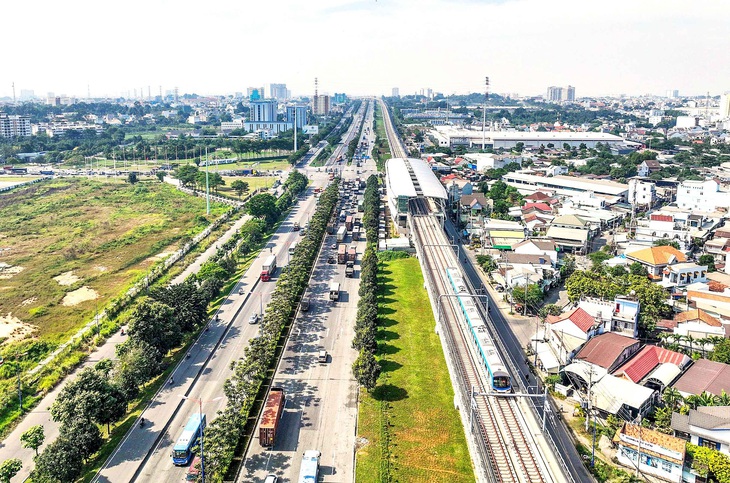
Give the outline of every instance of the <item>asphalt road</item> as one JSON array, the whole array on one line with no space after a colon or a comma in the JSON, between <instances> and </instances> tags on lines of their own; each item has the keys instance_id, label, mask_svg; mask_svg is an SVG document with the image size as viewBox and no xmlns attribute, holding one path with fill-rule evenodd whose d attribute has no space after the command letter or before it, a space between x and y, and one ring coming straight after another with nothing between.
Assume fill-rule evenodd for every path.
<instances>
[{"instance_id":1,"label":"asphalt road","mask_svg":"<svg viewBox=\"0 0 730 483\"><path fill-rule=\"evenodd\" d=\"M251 443L238 482L262 482L267 475L276 474L283 483L297 481L303 451L315 449L321 452L319 482L354 482L354 457L358 402L358 386L351 373L351 366L358 354L351 346L357 309L360 259L365 248L365 241L353 242L348 238L345 244L357 246L358 255L353 279L344 276L345 265L326 263L329 256L336 255L336 250L329 247L336 241L332 235L327 238L313 273L310 287L313 302L309 311L299 314L274 377L273 385L285 388L286 403L279 425L275 445L269 449L261 447L256 436ZM371 159L361 168L343 165L343 179L366 177L375 170L375 163ZM328 300L329 284L334 281L341 282L340 300L334 303ZM318 351L327 350L329 357L327 363L319 363L317 359ZM372 112L368 111L366 119L372 124Z\"/></svg>"},{"instance_id":2,"label":"asphalt road","mask_svg":"<svg viewBox=\"0 0 730 483\"><path fill-rule=\"evenodd\" d=\"M272 253L276 254L278 267L285 265L288 259L288 249L301 232L294 232L291 227L295 221L303 226L316 209L316 200L313 194L313 186L324 186L327 182L327 174L304 166L302 170L314 181L305 195L292 210L269 243L270 250L264 249L231 293L219 312L220 320L211 322L210 330L205 332L191 350L191 358L183 359L172 375L174 383L164 386L141 416L149 422L144 427L134 426L97 475L96 481L181 481L187 471L187 467L177 467L172 464L170 454L176 440L190 416L197 413L201 400L203 412L211 419L226 403L222 388L224 382L231 374L231 363L240 357L249 340L257 334L259 324L248 324L252 313L262 313L275 287L275 282L259 282L259 275L264 260ZM346 143L354 134L354 128L345 133Z\"/></svg>"},{"instance_id":3,"label":"asphalt road","mask_svg":"<svg viewBox=\"0 0 730 483\"><path fill-rule=\"evenodd\" d=\"M277 257L277 266L282 267L288 261L288 249L294 241L300 238L299 233L292 230L292 224L296 221L303 225L313 213L316 203L311 187L307 196L296 206L268 243L270 250L264 249L259 255L226 300L219 311L220 320L212 322L209 331L203 333L200 340L190 349L191 358L183 359L172 375L173 384L166 384L154 398L142 415L148 422L144 428L135 425L112 455L98 476L98 481L148 481L152 478L158 481L180 481L187 469L173 466L170 457L172 447L190 416L199 410L198 400L203 400L203 411L212 419L216 411L223 408L226 402L222 389L223 383L231 374L230 364L241 356L249 340L257 335L259 324L249 324L249 317L255 312L260 314L265 307L275 287L275 282L259 282L259 276L265 259L273 252Z\"/></svg>"}]
</instances>

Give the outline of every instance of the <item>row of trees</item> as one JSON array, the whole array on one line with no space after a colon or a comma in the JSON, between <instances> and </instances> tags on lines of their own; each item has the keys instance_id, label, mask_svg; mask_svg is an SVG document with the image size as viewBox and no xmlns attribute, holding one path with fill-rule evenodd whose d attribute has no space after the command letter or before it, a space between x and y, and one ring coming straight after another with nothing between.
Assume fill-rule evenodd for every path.
<instances>
[{"instance_id":1,"label":"row of trees","mask_svg":"<svg viewBox=\"0 0 730 483\"><path fill-rule=\"evenodd\" d=\"M60 437L50 444L36 458L36 466L31 476L34 481L73 481L81 475L83 465L102 445L103 439L99 426L104 425L109 434L112 425L126 416L128 404L139 395L141 386L163 371L163 357L172 349L181 344L185 336L207 321L207 304L217 293L222 283L209 280L202 281L192 277L183 283L154 289L134 307L127 322L129 337L127 341L117 346L117 361L106 359L82 371L77 378L64 386L50 410L52 420L61 423Z\"/></svg>"},{"instance_id":2,"label":"row of trees","mask_svg":"<svg viewBox=\"0 0 730 483\"><path fill-rule=\"evenodd\" d=\"M232 461L235 449L241 437L246 420L268 370L274 363L276 348L283 334L284 329L294 315L301 296L308 285L309 275L323 238L327 222L332 214L338 195L338 183L332 183L319 197L317 209L310 221L310 227L304 239L300 241L287 266L277 281L276 288L266 309L261 325L259 335L251 339L244 352L244 357L234 363L233 374L224 384L224 392L227 398L227 405L209 425L206 430L205 461L207 474L215 481L221 481ZM299 186L294 176L292 187ZM292 190L290 196L294 196L299 193Z\"/></svg>"},{"instance_id":3,"label":"row of trees","mask_svg":"<svg viewBox=\"0 0 730 483\"><path fill-rule=\"evenodd\" d=\"M372 174L367 181L364 196L364 210L363 221L365 228L367 246L362 259L361 266L358 308L355 324L355 335L351 345L360 352L353 365L353 373L358 383L370 391L375 388L381 369L375 358L375 352L377 348L376 334L377 330L377 273L378 265L376 249L378 237L378 217L379 209L378 178Z\"/></svg>"}]
</instances>

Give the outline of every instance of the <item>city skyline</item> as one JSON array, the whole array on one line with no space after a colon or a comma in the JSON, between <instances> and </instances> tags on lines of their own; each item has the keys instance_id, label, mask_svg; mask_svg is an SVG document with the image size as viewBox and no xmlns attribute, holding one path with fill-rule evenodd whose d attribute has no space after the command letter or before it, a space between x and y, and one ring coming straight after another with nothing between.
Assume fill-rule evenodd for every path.
<instances>
[{"instance_id":1,"label":"city skyline","mask_svg":"<svg viewBox=\"0 0 730 483\"><path fill-rule=\"evenodd\" d=\"M678 0L638 2L623 0L599 5L575 0L545 2L538 0L427 0L416 3L403 0L321 0L314 4L285 0L272 4L257 4L254 11L230 0L219 0L213 8L185 2L131 0L111 16L88 0L71 0L62 4L41 0L33 4L11 3L7 18L24 20L6 23L6 38L24 39L25 48L7 49L0 79L0 97L11 97L14 82L17 98L24 88L43 98L48 92L79 97L115 97L135 89L156 94L179 87L180 93L225 94L244 91L250 86L286 83L294 96L314 94L314 77L319 78L319 93L390 94L395 86L403 96L428 88L446 94L484 91L484 76L490 76L490 91L544 96L547 86L573 85L577 96L660 95L676 88L682 96L720 94L730 89L730 76L724 20L730 15L730 3L701 1L691 9ZM42 53L53 45L53 54Z\"/></svg>"}]
</instances>

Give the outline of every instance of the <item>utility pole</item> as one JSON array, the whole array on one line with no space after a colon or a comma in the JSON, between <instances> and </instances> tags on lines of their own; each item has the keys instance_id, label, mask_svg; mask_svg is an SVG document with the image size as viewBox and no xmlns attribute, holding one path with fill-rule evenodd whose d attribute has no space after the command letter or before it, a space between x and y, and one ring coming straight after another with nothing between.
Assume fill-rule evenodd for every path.
<instances>
[{"instance_id":1,"label":"utility pole","mask_svg":"<svg viewBox=\"0 0 730 483\"><path fill-rule=\"evenodd\" d=\"M485 145L486 133L485 135L486 127L486 107L488 99L489 93L489 87L490 83L488 75L485 79L486 79L485 100L484 102L483 111L482 140L482 151L486 150Z\"/></svg>"},{"instance_id":2,"label":"utility pole","mask_svg":"<svg viewBox=\"0 0 730 483\"><path fill-rule=\"evenodd\" d=\"M209 181L209 176L208 167L209 163L208 154L208 148L206 145L206 214L210 216L210 204Z\"/></svg>"}]
</instances>

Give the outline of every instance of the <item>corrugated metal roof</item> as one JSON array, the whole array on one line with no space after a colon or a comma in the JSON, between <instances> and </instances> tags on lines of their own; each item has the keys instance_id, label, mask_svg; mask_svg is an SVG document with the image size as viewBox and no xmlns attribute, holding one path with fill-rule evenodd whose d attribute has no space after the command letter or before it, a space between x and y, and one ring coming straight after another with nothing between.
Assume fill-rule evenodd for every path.
<instances>
[{"instance_id":1,"label":"corrugated metal roof","mask_svg":"<svg viewBox=\"0 0 730 483\"><path fill-rule=\"evenodd\" d=\"M628 380L616 377L610 374L603 377L598 383L594 384L591 392L595 397L595 406L611 414L617 414L623 405L636 409L640 408L653 396L654 390L634 383Z\"/></svg>"},{"instance_id":2,"label":"corrugated metal roof","mask_svg":"<svg viewBox=\"0 0 730 483\"><path fill-rule=\"evenodd\" d=\"M639 343L636 339L627 337L610 332L591 338L576 355L575 359L582 360L606 369L610 368L627 348Z\"/></svg>"},{"instance_id":3,"label":"corrugated metal roof","mask_svg":"<svg viewBox=\"0 0 730 483\"><path fill-rule=\"evenodd\" d=\"M719 396L724 391L730 394L730 366L719 362L710 361L705 359L699 359L686 371L674 385L673 387L682 393L698 395L704 392Z\"/></svg>"},{"instance_id":4,"label":"corrugated metal roof","mask_svg":"<svg viewBox=\"0 0 730 483\"><path fill-rule=\"evenodd\" d=\"M386 173L389 196L397 196L417 197L417 191L412 179L411 174L406 164L407 160L420 187L423 196L441 199L447 199L447 194L444 187L433 172L428 163L420 159L410 158L392 158L386 161Z\"/></svg>"},{"instance_id":5,"label":"corrugated metal roof","mask_svg":"<svg viewBox=\"0 0 730 483\"><path fill-rule=\"evenodd\" d=\"M588 230L565 228L552 226L548 228L546 235L554 240L567 240L581 242L585 242L587 239L589 234Z\"/></svg>"}]
</instances>

